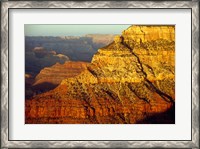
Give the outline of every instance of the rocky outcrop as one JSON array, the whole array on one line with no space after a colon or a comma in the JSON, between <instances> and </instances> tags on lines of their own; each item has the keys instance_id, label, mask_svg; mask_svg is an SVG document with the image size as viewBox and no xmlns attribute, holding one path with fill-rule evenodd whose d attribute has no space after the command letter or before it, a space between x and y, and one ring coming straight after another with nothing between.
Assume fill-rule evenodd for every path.
<instances>
[{"instance_id":1,"label":"rocky outcrop","mask_svg":"<svg viewBox=\"0 0 200 149\"><path fill-rule=\"evenodd\" d=\"M40 73L36 76L35 81L33 85L34 86L47 82L55 85L59 85L63 79L74 77L80 74L83 70L87 69L87 64L89 63L83 62L76 62L68 61L63 64L57 63L54 65L50 67L46 67L40 71Z\"/></svg>"},{"instance_id":2,"label":"rocky outcrop","mask_svg":"<svg viewBox=\"0 0 200 149\"><path fill-rule=\"evenodd\" d=\"M49 90L53 89L59 85L63 79L74 77L78 75L87 68L88 63L84 62L76 62L68 61L63 64L57 63L54 65L50 67L46 67L40 71L40 73L34 78L28 74L26 74L26 81L27 85L26 88L27 92L26 93L26 97L27 99L31 97L35 94L37 94L49 91ZM32 81L31 82L28 80L32 79Z\"/></svg>"},{"instance_id":3,"label":"rocky outcrop","mask_svg":"<svg viewBox=\"0 0 200 149\"><path fill-rule=\"evenodd\" d=\"M123 32L124 44L128 46L131 49L133 49L133 52L140 62L144 73L146 75L146 79L154 84L159 90L163 91L172 97L175 98L174 92L175 88L175 27L173 26L135 26L129 28Z\"/></svg>"},{"instance_id":4,"label":"rocky outcrop","mask_svg":"<svg viewBox=\"0 0 200 149\"><path fill-rule=\"evenodd\" d=\"M132 26L123 32L121 36L116 36L113 42L107 46L99 49L97 53L93 56L91 64L88 65L86 70L76 77L64 79L57 88L49 92L37 96L30 100L26 101L26 123L111 123L116 123L120 124L125 123L175 123L175 69L174 71L175 65L175 43L174 34L175 26Z\"/></svg>"}]
</instances>

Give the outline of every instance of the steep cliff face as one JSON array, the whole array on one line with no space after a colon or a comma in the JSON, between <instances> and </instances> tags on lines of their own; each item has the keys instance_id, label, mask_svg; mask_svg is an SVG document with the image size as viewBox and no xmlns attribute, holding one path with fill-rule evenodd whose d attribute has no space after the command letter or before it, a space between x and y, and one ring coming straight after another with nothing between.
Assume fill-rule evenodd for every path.
<instances>
[{"instance_id":1,"label":"steep cliff face","mask_svg":"<svg viewBox=\"0 0 200 149\"><path fill-rule=\"evenodd\" d=\"M63 64L57 63L54 65L50 67L46 67L40 71L40 72L34 79L30 74L26 74L26 92L25 94L27 100L35 94L46 92L53 89L59 85L63 79L74 77L80 74L83 70L87 69L87 67L88 63L84 62L76 62L68 61Z\"/></svg>"},{"instance_id":2,"label":"steep cliff face","mask_svg":"<svg viewBox=\"0 0 200 149\"><path fill-rule=\"evenodd\" d=\"M133 26L124 31L122 35L124 39L123 40L125 44L126 45L131 49L138 58L143 68L143 73L144 71L146 75L146 79L147 79L155 85L159 90L163 91L169 95L173 98L175 98L174 92L175 88L175 27L173 26Z\"/></svg>"},{"instance_id":3,"label":"steep cliff face","mask_svg":"<svg viewBox=\"0 0 200 149\"><path fill-rule=\"evenodd\" d=\"M55 85L59 85L63 79L77 76L79 74L88 67L87 66L88 63L84 62L74 62L68 61L63 64L57 63L54 65L50 67L46 67L40 71L40 73L36 76L35 80L35 84L34 82L33 86L39 85L43 83L50 83Z\"/></svg>"},{"instance_id":4,"label":"steep cliff face","mask_svg":"<svg viewBox=\"0 0 200 149\"><path fill-rule=\"evenodd\" d=\"M175 60L175 45L174 26L132 26L123 32L121 36L116 36L113 42L107 46L98 50L98 51L93 57L91 64L88 65L86 70L82 71L81 74L75 77L64 79L57 88L49 92L34 97L34 99L26 101L26 123L175 123L175 78L174 74Z\"/></svg>"}]
</instances>

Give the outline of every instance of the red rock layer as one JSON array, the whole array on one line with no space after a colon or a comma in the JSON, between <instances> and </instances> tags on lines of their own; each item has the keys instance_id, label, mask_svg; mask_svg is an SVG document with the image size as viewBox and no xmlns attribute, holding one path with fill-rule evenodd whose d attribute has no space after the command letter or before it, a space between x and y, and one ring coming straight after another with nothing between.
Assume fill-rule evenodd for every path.
<instances>
[{"instance_id":1,"label":"red rock layer","mask_svg":"<svg viewBox=\"0 0 200 149\"><path fill-rule=\"evenodd\" d=\"M26 90L30 91L26 93L26 97L29 98L35 94L36 94L48 91L55 88L56 87L60 84L62 80L67 78L74 77L78 75L84 70L85 70L88 63L84 62L76 62L68 61L63 64L57 63L54 65L50 67L46 67L40 71L40 73L35 77L35 81L30 84L30 83L26 86ZM27 84L28 83L28 79L26 79Z\"/></svg>"},{"instance_id":2,"label":"red rock layer","mask_svg":"<svg viewBox=\"0 0 200 149\"><path fill-rule=\"evenodd\" d=\"M85 70L88 63L84 62L76 62L68 61L70 62L66 62L63 64L57 63L54 65L50 67L46 67L40 71L41 72L37 75L35 79L35 83L32 85L34 86L47 82L55 85L59 85L63 79L64 79L77 76L79 74L84 70Z\"/></svg>"},{"instance_id":3,"label":"red rock layer","mask_svg":"<svg viewBox=\"0 0 200 149\"><path fill-rule=\"evenodd\" d=\"M73 96L72 90L65 85L61 85L54 90L37 97L31 100L26 100L26 123L61 123L76 124L83 123L87 124L91 123L98 124L104 124L108 123L110 124L143 123L144 120L150 117L155 117L144 123L174 123L174 113L169 111L173 111L173 103L169 101L163 99L162 95L159 94L154 91L150 91L154 89L152 88L149 89L142 84L121 84L123 88L120 91L122 96L119 96L114 92L106 88L111 85L117 88L118 84L101 84L101 88L103 88L106 90L99 90L99 86L97 87L89 85L84 88L80 86L76 86L77 93L76 91ZM134 92L131 86L139 86ZM154 116L158 114L158 113L162 115L158 117ZM83 91L87 89L87 92Z\"/></svg>"},{"instance_id":4,"label":"red rock layer","mask_svg":"<svg viewBox=\"0 0 200 149\"><path fill-rule=\"evenodd\" d=\"M75 77L64 79L59 86L55 89L46 93L36 96L30 100L26 100L26 123L68 123L72 124L77 123L88 123L103 124L110 123L114 124L151 123L175 123L175 90L174 57L175 53L174 26L132 26L123 32L122 36L116 36L115 41L106 47L99 49L92 59L92 63L87 66L87 68Z\"/></svg>"}]
</instances>

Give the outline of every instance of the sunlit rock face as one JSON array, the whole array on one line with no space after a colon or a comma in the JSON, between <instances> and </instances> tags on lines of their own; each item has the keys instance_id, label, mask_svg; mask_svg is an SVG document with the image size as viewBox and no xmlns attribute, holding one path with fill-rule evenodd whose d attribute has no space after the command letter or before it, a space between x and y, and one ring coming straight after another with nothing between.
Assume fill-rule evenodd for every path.
<instances>
[{"instance_id":1,"label":"sunlit rock face","mask_svg":"<svg viewBox=\"0 0 200 149\"><path fill-rule=\"evenodd\" d=\"M68 61L63 64L57 63L54 65L50 67L46 67L41 70L39 74L35 77L34 81L31 85L32 92L33 92L36 94L42 93L50 90L53 89L59 85L63 79L74 77L80 74L83 70L87 69L87 67L88 63L84 62L76 62ZM27 94L26 96L30 98L33 93L31 94ZM28 80L27 78L26 80Z\"/></svg>"},{"instance_id":2,"label":"sunlit rock face","mask_svg":"<svg viewBox=\"0 0 200 149\"><path fill-rule=\"evenodd\" d=\"M132 26L123 32L124 42L125 43L132 49L135 54L139 59L142 65L143 69L146 74L146 78L157 86L160 90L165 92L174 98L175 80L175 27L173 26Z\"/></svg>"},{"instance_id":3,"label":"sunlit rock face","mask_svg":"<svg viewBox=\"0 0 200 149\"><path fill-rule=\"evenodd\" d=\"M76 62L68 61L63 64L57 63L54 65L50 67L46 67L40 71L40 73L36 76L34 84L33 84L34 86L37 85L47 82L52 84L59 85L63 79L68 78L74 77L78 75L84 70L87 68L87 64L89 63L83 62Z\"/></svg>"},{"instance_id":4,"label":"sunlit rock face","mask_svg":"<svg viewBox=\"0 0 200 149\"><path fill-rule=\"evenodd\" d=\"M86 70L82 71L78 76L70 78L64 79L56 89L40 95L35 96L33 99L26 101L26 123L94 123L98 124L107 123L115 123L119 124L132 123L175 123L175 49L175 26L139 26L132 26L123 32L121 36L116 36L113 42L107 46L99 49L97 53L93 56L91 64L87 65Z\"/></svg>"}]
</instances>

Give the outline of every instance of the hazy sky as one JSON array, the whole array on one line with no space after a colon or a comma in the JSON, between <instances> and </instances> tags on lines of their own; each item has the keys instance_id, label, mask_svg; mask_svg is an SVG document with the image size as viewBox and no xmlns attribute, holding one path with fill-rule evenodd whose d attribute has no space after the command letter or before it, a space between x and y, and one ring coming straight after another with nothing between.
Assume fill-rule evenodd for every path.
<instances>
[{"instance_id":1,"label":"hazy sky","mask_svg":"<svg viewBox=\"0 0 200 149\"><path fill-rule=\"evenodd\" d=\"M127 29L130 25L46 25L30 24L26 24L25 26L24 24L25 31L25 35L28 36L79 36L87 34L121 34L123 30Z\"/></svg>"}]
</instances>

